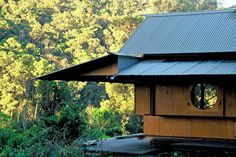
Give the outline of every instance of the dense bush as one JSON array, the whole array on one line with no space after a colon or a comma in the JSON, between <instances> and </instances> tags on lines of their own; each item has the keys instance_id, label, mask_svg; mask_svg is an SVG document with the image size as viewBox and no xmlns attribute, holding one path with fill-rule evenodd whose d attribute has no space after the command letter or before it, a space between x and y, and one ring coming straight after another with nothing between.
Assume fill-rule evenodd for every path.
<instances>
[{"instance_id":1,"label":"dense bush","mask_svg":"<svg viewBox=\"0 0 236 157\"><path fill-rule=\"evenodd\" d=\"M0 156L53 156L78 156L78 154L81 154L81 150L79 149L78 145L80 141L75 140L83 135L86 128L86 121L85 116L81 113L84 113L79 105L64 106L57 114L49 117L42 117L39 121L34 123L30 128L24 131L18 125L14 125L3 126L0 130Z\"/></svg>"},{"instance_id":2,"label":"dense bush","mask_svg":"<svg viewBox=\"0 0 236 157\"><path fill-rule=\"evenodd\" d=\"M94 138L92 139L99 138L105 138L115 136L122 135L123 130L121 122L121 118L117 113L110 109L104 106L98 107L100 108L89 106L86 110L87 113L89 118L88 120L89 130L87 136L89 138Z\"/></svg>"},{"instance_id":3,"label":"dense bush","mask_svg":"<svg viewBox=\"0 0 236 157\"><path fill-rule=\"evenodd\" d=\"M125 129L127 130L129 134L142 133L143 131L143 117L141 116L134 115L130 115L129 119L126 125L125 124Z\"/></svg>"}]
</instances>

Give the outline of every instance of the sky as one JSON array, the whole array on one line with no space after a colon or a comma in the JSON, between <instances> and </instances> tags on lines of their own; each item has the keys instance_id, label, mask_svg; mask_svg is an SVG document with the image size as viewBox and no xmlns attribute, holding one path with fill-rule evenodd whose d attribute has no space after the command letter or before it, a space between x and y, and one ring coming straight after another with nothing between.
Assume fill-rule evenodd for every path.
<instances>
[{"instance_id":1,"label":"sky","mask_svg":"<svg viewBox=\"0 0 236 157\"><path fill-rule=\"evenodd\" d=\"M219 0L221 1L224 8L227 8L233 6L231 5L236 5L236 0Z\"/></svg>"}]
</instances>

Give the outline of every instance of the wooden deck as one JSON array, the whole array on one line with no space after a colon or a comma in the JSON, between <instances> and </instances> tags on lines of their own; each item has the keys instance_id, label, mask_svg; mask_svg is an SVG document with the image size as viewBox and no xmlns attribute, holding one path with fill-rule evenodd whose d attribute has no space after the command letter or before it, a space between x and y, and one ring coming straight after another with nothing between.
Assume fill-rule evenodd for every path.
<instances>
[{"instance_id":1,"label":"wooden deck","mask_svg":"<svg viewBox=\"0 0 236 157\"><path fill-rule=\"evenodd\" d=\"M98 141L97 143L86 147L85 148L84 150L85 154L102 154L100 153L109 154L113 154L140 155L153 153L159 151L159 148L156 147L151 145L150 141L151 140L147 138L145 139L140 139L140 136L135 137L131 136L129 137L124 137L112 138L105 140Z\"/></svg>"},{"instance_id":2,"label":"wooden deck","mask_svg":"<svg viewBox=\"0 0 236 157\"><path fill-rule=\"evenodd\" d=\"M200 156L204 155L211 156L225 156L230 157L236 156L236 141L223 140L205 139L180 138L166 137L146 137L140 134L136 136L124 136L116 138L112 138L105 140L98 141L90 145L84 147L85 156L100 156L105 154L110 156L111 155L120 156L118 155L125 156L155 155L156 156L162 154L170 153L174 154L179 153L186 154L183 156L192 156L192 155L196 156L196 152Z\"/></svg>"}]
</instances>

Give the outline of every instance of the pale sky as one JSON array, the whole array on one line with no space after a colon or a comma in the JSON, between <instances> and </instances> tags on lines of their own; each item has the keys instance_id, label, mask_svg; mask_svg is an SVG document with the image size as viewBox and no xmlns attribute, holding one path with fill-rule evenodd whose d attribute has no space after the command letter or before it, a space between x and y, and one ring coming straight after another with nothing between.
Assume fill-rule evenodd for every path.
<instances>
[{"instance_id":1,"label":"pale sky","mask_svg":"<svg viewBox=\"0 0 236 157\"><path fill-rule=\"evenodd\" d=\"M236 0L220 0L220 1L223 5L224 8L227 8L233 6L231 5L236 5Z\"/></svg>"}]
</instances>

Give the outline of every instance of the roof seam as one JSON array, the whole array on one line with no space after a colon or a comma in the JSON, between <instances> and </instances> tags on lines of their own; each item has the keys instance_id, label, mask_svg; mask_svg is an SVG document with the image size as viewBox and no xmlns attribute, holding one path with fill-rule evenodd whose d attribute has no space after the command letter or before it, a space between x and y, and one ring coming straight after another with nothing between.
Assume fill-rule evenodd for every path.
<instances>
[{"instance_id":1,"label":"roof seam","mask_svg":"<svg viewBox=\"0 0 236 157\"><path fill-rule=\"evenodd\" d=\"M121 48L118 52L119 53L124 49L127 44L132 38L137 31L142 27L144 23L148 18L147 16L139 25L132 33L131 35L123 45ZM122 54L124 54L123 52Z\"/></svg>"},{"instance_id":2,"label":"roof seam","mask_svg":"<svg viewBox=\"0 0 236 157\"><path fill-rule=\"evenodd\" d=\"M180 23L181 19L181 18L177 20L179 21L175 23L175 27L174 25L165 37L166 38L168 39L173 33L171 32L174 32L176 28L176 26ZM163 40L160 44L159 46L160 48L164 46L163 45L165 42L165 40ZM155 54L154 52L153 54Z\"/></svg>"},{"instance_id":3,"label":"roof seam","mask_svg":"<svg viewBox=\"0 0 236 157\"><path fill-rule=\"evenodd\" d=\"M215 29L214 30L215 27L218 23L222 15L222 13L217 19L210 31L208 33L206 38L208 38ZM203 43L199 46L198 51L204 46ZM209 42L209 41L208 40L208 42Z\"/></svg>"},{"instance_id":4,"label":"roof seam","mask_svg":"<svg viewBox=\"0 0 236 157\"><path fill-rule=\"evenodd\" d=\"M187 38L191 33L194 28L195 30L195 27L200 19L201 19L202 15L201 14L198 18L198 19L194 24L191 29L187 34L184 39L179 46L178 45L177 52L178 52L181 47L186 40Z\"/></svg>"},{"instance_id":5,"label":"roof seam","mask_svg":"<svg viewBox=\"0 0 236 157\"><path fill-rule=\"evenodd\" d=\"M150 67L146 69L139 73L140 74L144 73L145 72L156 65L156 63L153 63ZM158 63L165 61L163 60L159 60Z\"/></svg>"},{"instance_id":6,"label":"roof seam","mask_svg":"<svg viewBox=\"0 0 236 157\"><path fill-rule=\"evenodd\" d=\"M232 75L234 71L235 73L236 69L236 63L234 63L235 67L233 71L231 73Z\"/></svg>"},{"instance_id":7,"label":"roof seam","mask_svg":"<svg viewBox=\"0 0 236 157\"><path fill-rule=\"evenodd\" d=\"M158 28L157 26L156 29L154 29L152 33L155 34L156 30L159 29L160 26L163 25L166 19L167 18L163 18L161 22L161 24ZM150 34L147 39L145 43L142 43L145 45L149 43L150 37L151 39L153 35ZM138 52L141 53L143 52Z\"/></svg>"},{"instance_id":8,"label":"roof seam","mask_svg":"<svg viewBox=\"0 0 236 157\"><path fill-rule=\"evenodd\" d=\"M176 65L180 63L181 62L176 62L176 63L172 65L164 70L161 71L162 74L163 72L168 70Z\"/></svg>"},{"instance_id":9,"label":"roof seam","mask_svg":"<svg viewBox=\"0 0 236 157\"><path fill-rule=\"evenodd\" d=\"M206 73L208 73L213 70L217 68L217 66L220 66L216 64L213 68L209 69ZM218 61L217 60L217 62L218 62Z\"/></svg>"},{"instance_id":10,"label":"roof seam","mask_svg":"<svg viewBox=\"0 0 236 157\"><path fill-rule=\"evenodd\" d=\"M184 74L188 71L200 64L200 62L198 62L190 68L186 70L183 72L181 73Z\"/></svg>"}]
</instances>

